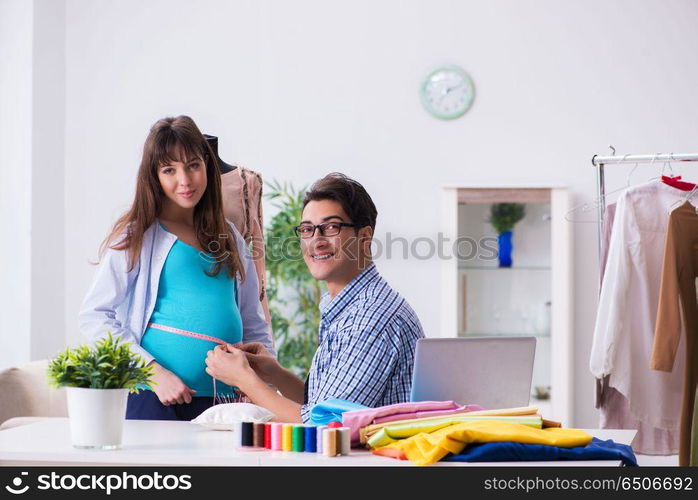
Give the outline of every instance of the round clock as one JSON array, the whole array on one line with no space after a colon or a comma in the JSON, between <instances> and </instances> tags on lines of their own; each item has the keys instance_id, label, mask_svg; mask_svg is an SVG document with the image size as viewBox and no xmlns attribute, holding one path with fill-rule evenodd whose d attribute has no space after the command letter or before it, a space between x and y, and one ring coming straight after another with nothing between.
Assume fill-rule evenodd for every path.
<instances>
[{"instance_id":1,"label":"round clock","mask_svg":"<svg viewBox=\"0 0 698 500\"><path fill-rule=\"evenodd\" d=\"M438 68L429 73L423 81L420 88L420 95L422 103L425 109L434 116L441 119L454 119L460 117L471 107L474 97L474 87L471 77L461 68L454 65L446 65Z\"/></svg>"}]
</instances>

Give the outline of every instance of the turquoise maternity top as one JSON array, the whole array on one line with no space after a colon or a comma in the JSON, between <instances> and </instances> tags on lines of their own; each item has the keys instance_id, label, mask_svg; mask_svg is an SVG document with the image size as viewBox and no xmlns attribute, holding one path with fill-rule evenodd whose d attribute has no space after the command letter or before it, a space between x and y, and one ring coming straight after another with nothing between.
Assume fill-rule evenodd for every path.
<instances>
[{"instance_id":1,"label":"turquoise maternity top","mask_svg":"<svg viewBox=\"0 0 698 500\"><path fill-rule=\"evenodd\" d=\"M169 252L160 275L156 304L149 322L209 336L233 344L242 341L242 321L236 298L236 280L228 276L224 268L214 277L204 273L213 269L215 262L212 254L203 252L177 239ZM148 327L141 341L141 346L152 355L159 364L176 374L188 386L198 392L193 396L213 396L213 379L205 372L207 352L216 346L216 342L186 336ZM217 394L233 394L232 388L217 380Z\"/></svg>"}]
</instances>

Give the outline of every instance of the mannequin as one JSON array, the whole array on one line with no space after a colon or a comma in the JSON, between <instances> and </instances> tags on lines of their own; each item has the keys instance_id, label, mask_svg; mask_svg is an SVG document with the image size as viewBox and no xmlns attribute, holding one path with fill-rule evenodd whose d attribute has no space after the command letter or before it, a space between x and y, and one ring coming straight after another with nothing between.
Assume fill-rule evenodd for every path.
<instances>
[{"instance_id":1,"label":"mannequin","mask_svg":"<svg viewBox=\"0 0 698 500\"><path fill-rule=\"evenodd\" d=\"M223 161L220 157L218 153L218 137L206 134L203 134L205 138L211 147L216 157L218 164L220 173L223 174L227 173L233 170L238 167L229 164Z\"/></svg>"},{"instance_id":2,"label":"mannequin","mask_svg":"<svg viewBox=\"0 0 698 500\"><path fill-rule=\"evenodd\" d=\"M271 321L266 294L266 278L265 251L263 230L262 195L263 182L260 174L243 167L229 164L220 159L218 152L218 137L204 134L216 157L221 175L221 191L225 218L233 223L248 244L251 248L259 282L260 300L262 304L265 316L271 327Z\"/></svg>"}]
</instances>

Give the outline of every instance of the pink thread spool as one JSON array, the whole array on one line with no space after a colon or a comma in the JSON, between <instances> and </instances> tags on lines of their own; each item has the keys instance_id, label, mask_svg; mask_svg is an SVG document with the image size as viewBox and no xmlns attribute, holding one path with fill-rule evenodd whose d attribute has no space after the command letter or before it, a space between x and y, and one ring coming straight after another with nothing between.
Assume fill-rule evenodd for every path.
<instances>
[{"instance_id":1,"label":"pink thread spool","mask_svg":"<svg viewBox=\"0 0 698 500\"><path fill-rule=\"evenodd\" d=\"M282 425L284 424L273 422L271 425L271 449L275 451L280 451L282 448Z\"/></svg>"}]
</instances>

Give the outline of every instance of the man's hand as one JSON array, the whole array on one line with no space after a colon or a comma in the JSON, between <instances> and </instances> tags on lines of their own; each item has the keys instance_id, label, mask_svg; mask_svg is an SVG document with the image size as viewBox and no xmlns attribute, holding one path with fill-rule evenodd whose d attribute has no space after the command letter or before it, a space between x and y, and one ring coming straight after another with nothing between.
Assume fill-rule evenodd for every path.
<instances>
[{"instance_id":1,"label":"man's hand","mask_svg":"<svg viewBox=\"0 0 698 500\"><path fill-rule=\"evenodd\" d=\"M250 366L261 379L268 383L274 383L274 376L281 367L276 359L270 354L262 343L256 342L251 342L238 345L238 349L244 352Z\"/></svg>"},{"instance_id":2,"label":"man's hand","mask_svg":"<svg viewBox=\"0 0 698 500\"><path fill-rule=\"evenodd\" d=\"M254 372L246 358L246 353L230 344L216 346L212 351L208 351L206 361L206 372L214 378L232 386L237 386L241 388L254 376Z\"/></svg>"},{"instance_id":3,"label":"man's hand","mask_svg":"<svg viewBox=\"0 0 698 500\"><path fill-rule=\"evenodd\" d=\"M196 392L185 385L177 375L163 367L159 364L153 361L152 365L154 373L153 380L155 383L152 388L155 393L162 404L166 406L177 404L191 403L192 397Z\"/></svg>"}]
</instances>

